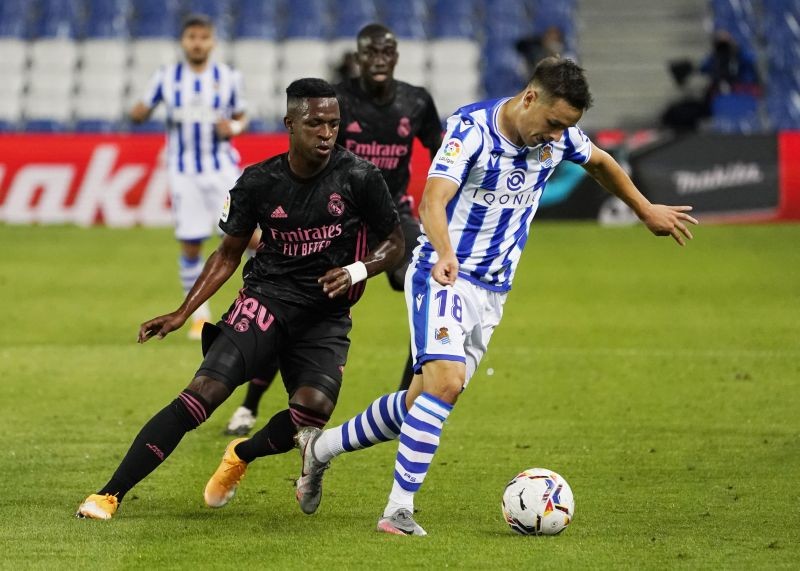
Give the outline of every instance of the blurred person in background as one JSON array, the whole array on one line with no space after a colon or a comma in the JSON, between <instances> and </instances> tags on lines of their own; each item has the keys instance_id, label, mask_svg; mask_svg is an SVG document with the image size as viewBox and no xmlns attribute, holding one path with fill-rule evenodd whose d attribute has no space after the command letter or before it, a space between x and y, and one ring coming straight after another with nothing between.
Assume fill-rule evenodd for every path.
<instances>
[{"instance_id":1,"label":"blurred person in background","mask_svg":"<svg viewBox=\"0 0 800 571\"><path fill-rule=\"evenodd\" d=\"M761 96L762 86L754 54L739 45L727 30L719 29L712 36L712 49L697 67L691 60L676 60L669 63L670 72L677 85L688 93L680 100L670 105L662 114L661 121L663 126L679 130L696 130L704 119L711 117L714 103L717 98L731 94L740 94L756 99ZM704 80L698 93L692 93L692 84L691 80L693 76L702 76Z\"/></svg>"},{"instance_id":2,"label":"blurred person in background","mask_svg":"<svg viewBox=\"0 0 800 571\"><path fill-rule=\"evenodd\" d=\"M563 57L577 62L577 56L567 49L565 37L563 30L559 26L553 25L545 30L541 35L522 38L515 43L515 47L518 53L522 55L525 61L527 76L532 75L534 69L539 61L547 57Z\"/></svg>"},{"instance_id":3,"label":"blurred person in background","mask_svg":"<svg viewBox=\"0 0 800 571\"><path fill-rule=\"evenodd\" d=\"M238 154L229 141L246 129L247 121L240 74L225 64L212 61L210 55L215 46L214 26L209 17L200 14L187 17L182 24L180 43L185 61L160 68L154 74L142 99L136 103L130 113L131 120L139 124L148 119L158 104L164 104L167 112L167 165L176 239L180 242L179 275L184 293L189 292L203 268L202 245L212 234L227 193L234 185L241 172ZM203 323L211 320L211 311L207 302L195 311L188 333L190 339L200 339Z\"/></svg>"},{"instance_id":4,"label":"blurred person in background","mask_svg":"<svg viewBox=\"0 0 800 571\"><path fill-rule=\"evenodd\" d=\"M380 168L398 210L405 241L405 256L399 264L386 272L391 288L399 292L403 292L405 273L420 234L419 220L414 213L413 198L407 193L410 176L410 163L413 141L417 137L433 157L441 144L442 131L438 113L431 96L425 88L412 85L394 78L394 71L399 57L397 40L391 29L379 24L369 24L360 30L357 36L357 53L358 75L346 79L335 86L341 110L341 125L336 143L370 161ZM227 434L247 434L255 424L259 401L271 382L263 376L250 382L243 404L233 413L226 429ZM401 377L400 390L408 388L413 376L410 352Z\"/></svg>"}]
</instances>

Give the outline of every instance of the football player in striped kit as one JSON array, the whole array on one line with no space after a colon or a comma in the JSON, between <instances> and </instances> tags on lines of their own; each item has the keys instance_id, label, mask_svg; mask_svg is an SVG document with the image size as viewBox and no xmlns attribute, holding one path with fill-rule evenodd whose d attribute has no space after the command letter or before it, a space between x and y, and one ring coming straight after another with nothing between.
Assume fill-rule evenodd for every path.
<instances>
[{"instance_id":1,"label":"football player in striped kit","mask_svg":"<svg viewBox=\"0 0 800 571\"><path fill-rule=\"evenodd\" d=\"M210 237L223 206L226 194L233 186L241 173L238 153L229 141L245 129L247 122L240 74L227 65L213 61L210 56L215 44L214 28L211 19L204 15L191 15L183 23L179 41L185 57L184 61L162 67L155 72L144 96L131 110L130 117L135 122L145 122L159 104L164 104L167 114L167 159L170 193L175 224L175 236L180 243L179 273L184 293L188 293L203 268L202 244ZM200 339L203 323L212 319L209 304L203 304L195 314L187 336L193 339Z\"/></svg>"},{"instance_id":2,"label":"football player in striped kit","mask_svg":"<svg viewBox=\"0 0 800 571\"><path fill-rule=\"evenodd\" d=\"M444 423L474 373L501 318L504 305L542 193L555 167L564 160L581 164L596 181L627 204L654 235L673 237L680 246L693 237L686 225L698 222L688 214L692 207L652 204L640 193L623 169L609 154L595 146L576 125L592 101L583 70L569 59L545 58L538 65L528 85L518 95L464 106L449 118L443 144L432 163L419 209L424 231L406 276L405 290L416 375L408 391L400 391L379 397L362 413L339 426L323 431L306 427L296 435L303 459L303 471L297 483L297 497L303 512L313 513L320 503L322 475L331 460L339 454L399 438L392 491L377 528L382 532L403 535L427 535L424 529L414 521L414 497L423 482L439 444Z\"/></svg>"}]
</instances>

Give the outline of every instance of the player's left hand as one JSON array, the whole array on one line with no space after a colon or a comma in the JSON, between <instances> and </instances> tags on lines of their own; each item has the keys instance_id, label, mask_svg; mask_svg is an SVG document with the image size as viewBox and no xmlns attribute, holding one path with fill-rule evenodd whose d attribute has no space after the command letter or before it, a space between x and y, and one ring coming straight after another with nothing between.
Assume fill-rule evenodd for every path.
<instances>
[{"instance_id":1,"label":"player's left hand","mask_svg":"<svg viewBox=\"0 0 800 571\"><path fill-rule=\"evenodd\" d=\"M351 277L349 273L342 268L334 268L325 273L318 281L323 287L323 291L327 294L329 298L334 298L347 292L351 285Z\"/></svg>"},{"instance_id":2,"label":"player's left hand","mask_svg":"<svg viewBox=\"0 0 800 571\"><path fill-rule=\"evenodd\" d=\"M700 222L686 213L692 210L692 206L675 206L656 204L649 206L642 216L642 221L652 233L658 236L664 236L671 235L679 245L684 246L685 242L684 237L691 240L693 236L686 223L690 223L696 225Z\"/></svg>"},{"instance_id":3,"label":"player's left hand","mask_svg":"<svg viewBox=\"0 0 800 571\"><path fill-rule=\"evenodd\" d=\"M158 339L162 339L169 333L180 328L186 322L186 317L176 311L172 313L157 317L143 323L140 327L138 338L138 343L143 343L153 337L157 337Z\"/></svg>"},{"instance_id":4,"label":"player's left hand","mask_svg":"<svg viewBox=\"0 0 800 571\"><path fill-rule=\"evenodd\" d=\"M220 138L227 139L231 138L237 135L238 133L234 131L231 125L232 121L225 119L220 119L215 126L217 134Z\"/></svg>"}]
</instances>

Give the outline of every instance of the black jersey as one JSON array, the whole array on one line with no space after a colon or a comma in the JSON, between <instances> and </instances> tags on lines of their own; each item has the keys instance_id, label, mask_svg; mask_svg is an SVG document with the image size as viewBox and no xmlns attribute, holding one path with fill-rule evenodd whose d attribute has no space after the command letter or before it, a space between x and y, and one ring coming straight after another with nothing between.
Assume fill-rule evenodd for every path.
<instances>
[{"instance_id":1,"label":"black jersey","mask_svg":"<svg viewBox=\"0 0 800 571\"><path fill-rule=\"evenodd\" d=\"M386 239L398 223L398 214L379 170L372 164L337 146L333 150L328 164L321 173L310 179L302 179L291 173L286 153L248 167L230 192L219 225L227 234L239 237L250 236L258 224L262 229L262 238L256 254L245 266L243 273L245 287L261 295L334 313L344 310L356 302L364 290L364 283L355 284L346 295L329 300L317 280L329 270L347 265L367 255L367 230L381 240Z\"/></svg>"},{"instance_id":2,"label":"black jersey","mask_svg":"<svg viewBox=\"0 0 800 571\"><path fill-rule=\"evenodd\" d=\"M418 137L425 147L437 151L440 143L442 128L433 100L426 89L395 80L395 95L389 103L378 106L361 88L358 79L351 79L335 86L340 107L341 119L337 142L348 150L372 162L380 168L395 202L402 209L408 208L406 194L410 176L409 168L413 139Z\"/></svg>"}]
</instances>

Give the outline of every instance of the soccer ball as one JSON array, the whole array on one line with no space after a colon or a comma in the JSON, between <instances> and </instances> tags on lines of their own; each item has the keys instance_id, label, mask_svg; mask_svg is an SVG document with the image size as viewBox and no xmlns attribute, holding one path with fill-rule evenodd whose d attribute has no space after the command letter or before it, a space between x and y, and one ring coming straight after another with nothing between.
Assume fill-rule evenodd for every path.
<instances>
[{"instance_id":1,"label":"soccer ball","mask_svg":"<svg viewBox=\"0 0 800 571\"><path fill-rule=\"evenodd\" d=\"M572 490L564 478L551 470L540 468L530 468L518 474L506 486L503 494L501 506L504 518L513 531L525 535L554 535L563 531L573 519L575 506Z\"/></svg>"}]
</instances>

